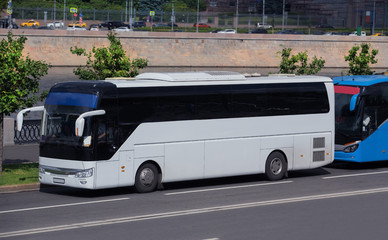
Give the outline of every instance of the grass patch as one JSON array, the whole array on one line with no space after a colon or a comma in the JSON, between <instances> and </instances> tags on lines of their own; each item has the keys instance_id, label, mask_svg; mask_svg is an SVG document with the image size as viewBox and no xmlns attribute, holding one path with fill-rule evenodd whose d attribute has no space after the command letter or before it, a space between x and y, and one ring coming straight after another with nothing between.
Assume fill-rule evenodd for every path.
<instances>
[{"instance_id":1,"label":"grass patch","mask_svg":"<svg viewBox=\"0 0 388 240\"><path fill-rule=\"evenodd\" d=\"M0 186L25 184L38 183L39 181L39 164L37 163L28 163L26 164L11 164L3 165L3 172L0 173Z\"/></svg>"}]
</instances>

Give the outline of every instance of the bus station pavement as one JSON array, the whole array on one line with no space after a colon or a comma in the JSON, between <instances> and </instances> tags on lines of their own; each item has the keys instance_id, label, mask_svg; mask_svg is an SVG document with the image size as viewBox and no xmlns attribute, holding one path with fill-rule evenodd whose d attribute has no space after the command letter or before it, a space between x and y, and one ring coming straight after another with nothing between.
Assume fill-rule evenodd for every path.
<instances>
[{"instance_id":1,"label":"bus station pavement","mask_svg":"<svg viewBox=\"0 0 388 240\"><path fill-rule=\"evenodd\" d=\"M39 156L39 144L28 144L18 145L14 145L4 146L3 149L3 166L9 164L18 164L25 163L38 162ZM36 183L37 184L26 184L20 185L4 186L0 186L0 193L10 193L24 191L32 191L39 190L40 184Z\"/></svg>"}]
</instances>

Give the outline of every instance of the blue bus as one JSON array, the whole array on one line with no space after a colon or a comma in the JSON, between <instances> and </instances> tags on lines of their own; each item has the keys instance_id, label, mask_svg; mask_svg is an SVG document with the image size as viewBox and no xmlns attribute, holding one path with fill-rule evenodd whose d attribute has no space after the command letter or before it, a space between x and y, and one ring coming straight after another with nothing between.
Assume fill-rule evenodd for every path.
<instances>
[{"instance_id":1,"label":"blue bus","mask_svg":"<svg viewBox=\"0 0 388 240\"><path fill-rule=\"evenodd\" d=\"M335 93L335 160L354 162L367 162L388 160L388 76L382 75L367 75L363 76L346 76L333 78Z\"/></svg>"}]
</instances>

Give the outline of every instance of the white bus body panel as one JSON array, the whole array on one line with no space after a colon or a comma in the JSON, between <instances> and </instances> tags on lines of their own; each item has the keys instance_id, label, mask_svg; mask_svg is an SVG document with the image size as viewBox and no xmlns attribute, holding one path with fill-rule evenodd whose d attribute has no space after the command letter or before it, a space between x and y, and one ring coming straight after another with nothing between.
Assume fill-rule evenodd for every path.
<instances>
[{"instance_id":1,"label":"white bus body panel","mask_svg":"<svg viewBox=\"0 0 388 240\"><path fill-rule=\"evenodd\" d=\"M163 181L167 182L194 179L200 179L204 178L205 160L205 146L204 141L194 141L192 142L169 143L165 144L165 162L163 176Z\"/></svg>"}]
</instances>

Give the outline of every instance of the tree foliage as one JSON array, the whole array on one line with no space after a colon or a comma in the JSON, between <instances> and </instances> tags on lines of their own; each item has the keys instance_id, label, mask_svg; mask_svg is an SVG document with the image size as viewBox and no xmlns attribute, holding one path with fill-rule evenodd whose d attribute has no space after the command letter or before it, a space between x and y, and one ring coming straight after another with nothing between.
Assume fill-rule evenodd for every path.
<instances>
[{"instance_id":1,"label":"tree foliage","mask_svg":"<svg viewBox=\"0 0 388 240\"><path fill-rule=\"evenodd\" d=\"M97 9L104 10L109 9L116 10L120 10L125 8L127 1L121 0L72 0L66 2L66 7L75 7L79 9ZM133 7L139 11L162 11L164 6L165 8L168 2L171 7L171 0L133 0ZM13 6L17 7L34 8L38 7L41 8L53 8L53 0L13 0ZM184 6L186 12L188 10L196 11L197 7L197 0L176 0L175 3L178 6ZM206 0L200 0L200 11L206 11ZM63 8L63 1L56 1L56 7L60 9ZM8 0L0 0L0 4L7 4Z\"/></svg>"},{"instance_id":2,"label":"tree foliage","mask_svg":"<svg viewBox=\"0 0 388 240\"><path fill-rule=\"evenodd\" d=\"M281 53L282 59L280 65L280 73L285 74L309 75L317 74L324 66L325 62L322 58L318 58L314 55L312 62L308 63L309 59L308 56L307 51L301 52L295 55L291 55L292 48L284 48Z\"/></svg>"},{"instance_id":3,"label":"tree foliage","mask_svg":"<svg viewBox=\"0 0 388 240\"><path fill-rule=\"evenodd\" d=\"M349 50L349 55L345 56L345 62L346 60L349 64L349 75L370 75L374 73L374 71L371 71L369 64L376 64L377 62L376 55L377 57L378 51L379 50L372 49L370 50L371 45L366 43L361 43L360 47L358 45L351 47L353 48Z\"/></svg>"},{"instance_id":4,"label":"tree foliage","mask_svg":"<svg viewBox=\"0 0 388 240\"><path fill-rule=\"evenodd\" d=\"M69 1L66 1L66 7L75 7L81 9L108 9L119 10L125 8L126 1L120 0L73 0ZM38 7L41 8L53 8L54 0L13 0L13 6L17 7L34 8ZM60 0L56 0L56 8L63 8L64 1ZM134 0L134 4L136 4L138 0Z\"/></svg>"},{"instance_id":5,"label":"tree foliage","mask_svg":"<svg viewBox=\"0 0 388 240\"><path fill-rule=\"evenodd\" d=\"M4 115L9 115L19 109L33 106L41 97L38 93L39 91L39 82L40 78L48 73L49 65L43 61L36 61L31 59L27 55L24 59L22 53L27 38L23 36L14 39L12 32L9 31L6 39L3 39L0 43L0 121L0 170L1 172L2 152L2 146L3 130L2 128Z\"/></svg>"},{"instance_id":6,"label":"tree foliage","mask_svg":"<svg viewBox=\"0 0 388 240\"><path fill-rule=\"evenodd\" d=\"M0 0L0 9L6 9L8 5L8 0Z\"/></svg>"},{"instance_id":7,"label":"tree foliage","mask_svg":"<svg viewBox=\"0 0 388 240\"><path fill-rule=\"evenodd\" d=\"M73 72L81 79L86 80L102 80L106 78L113 77L133 77L138 75L138 70L143 68L147 66L149 60L140 58L136 58L132 60L126 54L119 39L115 35L114 33L110 32L108 34L108 38L110 42L110 46L108 48L104 47L100 48L93 47L91 51L88 54L85 49L76 47L71 47L70 52L79 56L86 56L87 58L86 67L80 67L76 68Z\"/></svg>"}]
</instances>

